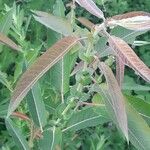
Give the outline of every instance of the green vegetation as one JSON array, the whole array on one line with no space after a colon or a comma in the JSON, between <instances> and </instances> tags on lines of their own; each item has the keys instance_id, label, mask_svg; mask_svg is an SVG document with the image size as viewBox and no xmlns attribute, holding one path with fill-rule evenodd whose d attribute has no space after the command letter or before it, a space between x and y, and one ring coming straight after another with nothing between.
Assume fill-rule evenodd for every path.
<instances>
[{"instance_id":1,"label":"green vegetation","mask_svg":"<svg viewBox=\"0 0 150 150\"><path fill-rule=\"evenodd\" d=\"M150 53L149 46L150 33L149 35L150 23L150 4L149 0L142 0L137 2L136 0L94 0L95 4L90 0L50 0L20 0L16 1L8 0L0 0L0 149L5 150L81 150L150 150L150 95ZM119 17L114 15L120 15ZM139 18L144 20L143 22Z\"/></svg>"}]
</instances>

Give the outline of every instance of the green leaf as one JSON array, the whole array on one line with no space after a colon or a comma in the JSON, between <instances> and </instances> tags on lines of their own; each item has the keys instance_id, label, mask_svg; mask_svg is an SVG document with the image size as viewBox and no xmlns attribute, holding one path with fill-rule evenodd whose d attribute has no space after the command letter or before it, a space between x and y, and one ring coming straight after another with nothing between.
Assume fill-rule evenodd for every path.
<instances>
[{"instance_id":1,"label":"green leaf","mask_svg":"<svg viewBox=\"0 0 150 150\"><path fill-rule=\"evenodd\" d=\"M128 121L128 127L129 139L134 146L139 150L148 150L150 146L150 129L147 123L146 122L138 113L128 102L126 99L126 109ZM103 95L105 99L111 99L110 95L107 93L109 93L108 89L105 88L103 89L104 95Z\"/></svg>"},{"instance_id":2,"label":"green leaf","mask_svg":"<svg viewBox=\"0 0 150 150\"><path fill-rule=\"evenodd\" d=\"M141 35L147 32L145 31L134 31L126 29L122 27L115 27L111 32L111 34L116 35L114 36L120 37L125 41L130 44L133 44L137 36Z\"/></svg>"},{"instance_id":3,"label":"green leaf","mask_svg":"<svg viewBox=\"0 0 150 150\"><path fill-rule=\"evenodd\" d=\"M148 125L145 121L131 105L127 104L127 111L128 121L129 133L129 137L132 144L139 150L149 150L150 146L150 129Z\"/></svg>"},{"instance_id":4,"label":"green leaf","mask_svg":"<svg viewBox=\"0 0 150 150\"><path fill-rule=\"evenodd\" d=\"M105 123L106 121L107 123L107 119L105 115L104 116L102 112L101 114L96 112L93 108L94 107L89 107L89 108L82 110L78 112L75 112L67 122L66 124L66 128L63 129L63 132L72 131L77 131L83 129L87 127L90 127Z\"/></svg>"},{"instance_id":5,"label":"green leaf","mask_svg":"<svg viewBox=\"0 0 150 150\"><path fill-rule=\"evenodd\" d=\"M64 38L53 45L50 49L37 59L33 65L25 72L16 86L16 88L13 93L11 101L9 107L8 112L8 116L16 109L22 100L26 95L28 92L39 79L55 64L75 45L79 42L79 38L70 36L65 38Z\"/></svg>"},{"instance_id":6,"label":"green leaf","mask_svg":"<svg viewBox=\"0 0 150 150\"><path fill-rule=\"evenodd\" d=\"M0 32L6 34L7 35L9 31L10 27L11 28L13 20L13 14L15 10L16 6L14 5L12 9L6 13L0 21Z\"/></svg>"},{"instance_id":7,"label":"green leaf","mask_svg":"<svg viewBox=\"0 0 150 150\"><path fill-rule=\"evenodd\" d=\"M55 127L52 128L47 130L43 132L43 138L39 140L39 144L40 150L56 150L56 147L60 147L60 146L62 139L62 134L61 130Z\"/></svg>"},{"instance_id":8,"label":"green leaf","mask_svg":"<svg viewBox=\"0 0 150 150\"><path fill-rule=\"evenodd\" d=\"M38 11L34 11L32 12L36 15L33 15L36 21L37 21L49 28L53 30L66 36L69 35L71 35L73 30L72 29L71 25L68 20L65 19L57 16L55 16L51 14L49 14L45 12Z\"/></svg>"},{"instance_id":9,"label":"green leaf","mask_svg":"<svg viewBox=\"0 0 150 150\"><path fill-rule=\"evenodd\" d=\"M53 14L57 16L59 16L65 18L65 9L66 11L64 4L62 0L56 0L54 5L53 8Z\"/></svg>"},{"instance_id":10,"label":"green leaf","mask_svg":"<svg viewBox=\"0 0 150 150\"><path fill-rule=\"evenodd\" d=\"M0 71L0 82L5 86L11 91L12 91L12 88L9 82L8 82L6 74Z\"/></svg>"},{"instance_id":11,"label":"green leaf","mask_svg":"<svg viewBox=\"0 0 150 150\"><path fill-rule=\"evenodd\" d=\"M29 147L27 142L25 138L22 134L21 132L12 121L10 118L7 118L6 121L6 126L9 132L12 136L15 142L15 145L18 146L19 149L22 150L29 150Z\"/></svg>"},{"instance_id":12,"label":"green leaf","mask_svg":"<svg viewBox=\"0 0 150 150\"><path fill-rule=\"evenodd\" d=\"M12 25L13 21L13 14L16 8L15 4L12 9L5 14L0 20L0 32L5 34L6 35L7 35ZM0 45L0 53L2 50L2 45Z\"/></svg>"},{"instance_id":13,"label":"green leaf","mask_svg":"<svg viewBox=\"0 0 150 150\"><path fill-rule=\"evenodd\" d=\"M73 53L73 51L77 51L79 50L79 46L76 46L72 48L69 53L64 56L63 59L59 61L56 65L52 67L49 73L50 84L59 92L63 92L64 95L69 90L70 76L71 71L73 68L73 67L75 64L77 57L77 53ZM62 87L63 85L63 89L62 91Z\"/></svg>"},{"instance_id":14,"label":"green leaf","mask_svg":"<svg viewBox=\"0 0 150 150\"><path fill-rule=\"evenodd\" d=\"M130 90L139 91L150 91L150 87L145 85L141 85L134 83L124 83L122 87L123 90L128 90L132 91Z\"/></svg>"},{"instance_id":15,"label":"green leaf","mask_svg":"<svg viewBox=\"0 0 150 150\"><path fill-rule=\"evenodd\" d=\"M41 91L39 83L36 83L32 88L28 94L26 100L27 98L27 102L29 109L29 111L35 124L39 127L40 127L41 131L43 131L43 127L46 125L47 119L47 114L44 102L43 100Z\"/></svg>"},{"instance_id":16,"label":"green leaf","mask_svg":"<svg viewBox=\"0 0 150 150\"><path fill-rule=\"evenodd\" d=\"M129 102L132 106L133 107L138 111L136 112L140 112L139 113L142 117L150 122L150 103L147 102L139 98L134 96L130 96L126 95L126 99L128 100L128 104Z\"/></svg>"}]
</instances>

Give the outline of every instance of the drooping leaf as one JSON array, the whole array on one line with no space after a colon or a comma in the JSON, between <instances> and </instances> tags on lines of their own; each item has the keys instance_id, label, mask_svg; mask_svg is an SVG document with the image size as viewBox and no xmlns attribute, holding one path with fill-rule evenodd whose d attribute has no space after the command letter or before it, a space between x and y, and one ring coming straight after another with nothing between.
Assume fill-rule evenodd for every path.
<instances>
[{"instance_id":1,"label":"drooping leaf","mask_svg":"<svg viewBox=\"0 0 150 150\"><path fill-rule=\"evenodd\" d=\"M77 131L81 129L83 129L87 127L90 127L95 126L99 124L103 124L103 123L107 122L107 120L106 116L101 113L100 115L100 113L96 113L96 112L93 107L89 107L89 108L82 110L73 114L69 120L68 120L66 124L66 128L63 129L63 132L72 131Z\"/></svg>"},{"instance_id":2,"label":"drooping leaf","mask_svg":"<svg viewBox=\"0 0 150 150\"><path fill-rule=\"evenodd\" d=\"M109 94L111 98L107 98L105 101L107 109L112 117L113 115L116 121L117 121L116 123L118 127L119 127L126 138L128 141L128 125L126 112L125 107L124 97L123 96L120 88L111 70L108 66L103 63L100 63L99 67L104 75L105 76L108 88ZM104 95L103 89L102 92Z\"/></svg>"},{"instance_id":3,"label":"drooping leaf","mask_svg":"<svg viewBox=\"0 0 150 150\"><path fill-rule=\"evenodd\" d=\"M148 82L150 82L150 70L139 58L126 42L119 38L114 36L112 36L109 38L109 42L111 49L112 47L117 54L119 58L120 57L124 63L125 64L127 65L138 73L142 78Z\"/></svg>"},{"instance_id":4,"label":"drooping leaf","mask_svg":"<svg viewBox=\"0 0 150 150\"><path fill-rule=\"evenodd\" d=\"M0 42L6 45L15 50L18 50L19 52L19 48L20 49L18 45L17 45L10 39L6 36L4 34L0 33Z\"/></svg>"},{"instance_id":5,"label":"drooping leaf","mask_svg":"<svg viewBox=\"0 0 150 150\"><path fill-rule=\"evenodd\" d=\"M124 76L124 72L125 66L122 60L120 59L122 58L116 57L116 78L120 87L121 87L123 82Z\"/></svg>"},{"instance_id":6,"label":"drooping leaf","mask_svg":"<svg viewBox=\"0 0 150 150\"><path fill-rule=\"evenodd\" d=\"M107 20L108 26L114 26L118 25L126 28L132 30L149 30L150 28L150 13L141 11L134 11L136 12L131 12L120 15L117 15L112 17Z\"/></svg>"},{"instance_id":7,"label":"drooping leaf","mask_svg":"<svg viewBox=\"0 0 150 150\"><path fill-rule=\"evenodd\" d=\"M92 14L98 17L99 18L103 18L101 19L105 20L103 12L100 10L92 0L75 0L80 6L84 8Z\"/></svg>"},{"instance_id":8,"label":"drooping leaf","mask_svg":"<svg viewBox=\"0 0 150 150\"><path fill-rule=\"evenodd\" d=\"M71 35L73 30L72 29L70 22L67 20L58 16L55 16L51 14L45 12L39 11L34 11L32 12L36 15L33 15L36 21L37 21L49 28L53 30L66 36Z\"/></svg>"},{"instance_id":9,"label":"drooping leaf","mask_svg":"<svg viewBox=\"0 0 150 150\"><path fill-rule=\"evenodd\" d=\"M72 47L78 43L79 39L79 38L70 36L70 37L63 38L63 39L59 41L55 44L49 49L43 55L39 57L35 63L23 74L14 91L12 95L12 98L9 107L8 112L8 116L15 110L21 101L26 95L30 89L49 69L61 59Z\"/></svg>"},{"instance_id":10,"label":"drooping leaf","mask_svg":"<svg viewBox=\"0 0 150 150\"><path fill-rule=\"evenodd\" d=\"M7 118L5 122L6 124L6 126L9 132L12 136L15 142L15 144L19 149L24 150L29 150L29 147L27 142L25 138L22 134L21 132L12 121L10 118Z\"/></svg>"},{"instance_id":11,"label":"drooping leaf","mask_svg":"<svg viewBox=\"0 0 150 150\"><path fill-rule=\"evenodd\" d=\"M128 127L129 139L134 146L139 150L148 150L150 146L150 129L148 125L145 121L138 113L127 101L126 99L126 109L128 121ZM102 87L103 89L104 98L107 99L111 100L111 97L109 93L110 93L108 89Z\"/></svg>"},{"instance_id":12,"label":"drooping leaf","mask_svg":"<svg viewBox=\"0 0 150 150\"><path fill-rule=\"evenodd\" d=\"M43 139L42 137L39 141L39 146L41 150L56 150L56 148L60 146L62 139L62 133L59 128L54 127L52 128L47 130L43 132Z\"/></svg>"}]
</instances>

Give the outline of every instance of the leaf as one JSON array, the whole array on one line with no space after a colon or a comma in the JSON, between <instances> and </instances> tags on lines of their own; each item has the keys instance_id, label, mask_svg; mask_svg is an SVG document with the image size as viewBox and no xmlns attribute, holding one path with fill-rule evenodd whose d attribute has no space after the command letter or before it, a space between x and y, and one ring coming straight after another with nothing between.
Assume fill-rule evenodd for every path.
<instances>
[{"instance_id":1,"label":"leaf","mask_svg":"<svg viewBox=\"0 0 150 150\"><path fill-rule=\"evenodd\" d=\"M53 14L61 17L65 18L65 9L66 11L64 4L62 0L56 0L56 1L53 7Z\"/></svg>"},{"instance_id":2,"label":"leaf","mask_svg":"<svg viewBox=\"0 0 150 150\"><path fill-rule=\"evenodd\" d=\"M47 130L43 132L43 138L39 140L39 146L41 150L56 150L56 147L60 145L61 144L62 136L62 132L60 131L61 130L55 127L52 128Z\"/></svg>"},{"instance_id":3,"label":"leaf","mask_svg":"<svg viewBox=\"0 0 150 150\"><path fill-rule=\"evenodd\" d=\"M107 122L106 115L105 117L102 113L100 114L101 113L96 113L96 111L92 108L94 107L89 107L89 108L82 110L73 114L69 120L68 120L66 124L66 128L63 129L63 132L73 131L77 131L85 128L95 126L100 124L104 124L102 123Z\"/></svg>"},{"instance_id":4,"label":"leaf","mask_svg":"<svg viewBox=\"0 0 150 150\"><path fill-rule=\"evenodd\" d=\"M120 59L122 58L116 57L116 78L118 82L118 84L121 88L124 77L124 72L125 66L122 60Z\"/></svg>"},{"instance_id":5,"label":"leaf","mask_svg":"<svg viewBox=\"0 0 150 150\"><path fill-rule=\"evenodd\" d=\"M129 134L130 140L133 145L139 150L148 150L150 146L150 129L148 125L145 121L131 105L127 104L126 104L128 120Z\"/></svg>"},{"instance_id":6,"label":"leaf","mask_svg":"<svg viewBox=\"0 0 150 150\"><path fill-rule=\"evenodd\" d=\"M74 51L74 50L78 51L80 47L78 46L74 46L71 50L70 48L70 52L63 57L63 60L60 60L56 65L51 68L49 75L49 81L50 85L55 87L56 91L61 92L63 93L61 94L64 94L69 91L70 83L69 85L70 81L70 73L74 65L77 58L77 53L72 51ZM62 89L63 87L63 91Z\"/></svg>"},{"instance_id":7,"label":"leaf","mask_svg":"<svg viewBox=\"0 0 150 150\"><path fill-rule=\"evenodd\" d=\"M39 128L40 126L41 131L43 131L43 127L46 125L47 119L47 114L46 110L42 96L42 95L39 83L36 83L29 92L27 96L27 102L29 110L30 113L34 122L34 124L38 126Z\"/></svg>"},{"instance_id":8,"label":"leaf","mask_svg":"<svg viewBox=\"0 0 150 150\"><path fill-rule=\"evenodd\" d=\"M126 42L119 38L114 36L111 36L109 39L109 43L110 47L114 49L115 53L116 52L118 56L119 57L123 60L126 65L127 65L139 74L142 78L148 82L150 82L150 70L139 58Z\"/></svg>"},{"instance_id":9,"label":"leaf","mask_svg":"<svg viewBox=\"0 0 150 150\"><path fill-rule=\"evenodd\" d=\"M4 85L11 91L12 91L12 88L10 84L7 79L6 74L4 74L4 73L0 71L0 82Z\"/></svg>"},{"instance_id":10,"label":"leaf","mask_svg":"<svg viewBox=\"0 0 150 150\"><path fill-rule=\"evenodd\" d=\"M145 31L139 31L135 30L137 31L127 29L120 26L119 26L115 27L115 28L111 30L111 34L117 36L115 37L120 37L121 38L126 42L130 44L133 44L137 36L141 35L147 32Z\"/></svg>"},{"instance_id":11,"label":"leaf","mask_svg":"<svg viewBox=\"0 0 150 150\"><path fill-rule=\"evenodd\" d=\"M25 138L20 131L12 121L10 118L7 118L5 122L6 124L6 126L9 132L12 136L15 142L15 145L19 147L19 149L24 150L29 150L29 147L27 142Z\"/></svg>"},{"instance_id":12,"label":"leaf","mask_svg":"<svg viewBox=\"0 0 150 150\"><path fill-rule=\"evenodd\" d=\"M92 14L98 17L99 18L103 18L101 19L105 20L103 12L100 10L92 0L75 0L80 6L84 8Z\"/></svg>"},{"instance_id":13,"label":"leaf","mask_svg":"<svg viewBox=\"0 0 150 150\"><path fill-rule=\"evenodd\" d=\"M142 117L150 122L150 103L149 103L144 100L134 96L130 96L126 95L125 96L128 102L129 103L133 106L131 107L134 107Z\"/></svg>"},{"instance_id":14,"label":"leaf","mask_svg":"<svg viewBox=\"0 0 150 150\"><path fill-rule=\"evenodd\" d=\"M15 4L14 4L12 9L7 12L0 20L0 32L6 35L8 34L10 28L11 28L13 21L13 14L15 10L16 7Z\"/></svg>"},{"instance_id":15,"label":"leaf","mask_svg":"<svg viewBox=\"0 0 150 150\"><path fill-rule=\"evenodd\" d=\"M133 145L139 150L148 150L150 146L150 129L148 125L145 121L138 113L127 101L126 99L126 109L128 121L129 140L130 140ZM109 90L107 89L102 87L103 89L104 98L107 99L111 100L111 95L110 97Z\"/></svg>"},{"instance_id":16,"label":"leaf","mask_svg":"<svg viewBox=\"0 0 150 150\"><path fill-rule=\"evenodd\" d=\"M83 25L91 30L92 30L92 29L95 25L90 21L87 19L83 17L80 17L76 19Z\"/></svg>"},{"instance_id":17,"label":"leaf","mask_svg":"<svg viewBox=\"0 0 150 150\"><path fill-rule=\"evenodd\" d=\"M117 82L111 70L108 66L101 62L99 67L102 72L104 75L105 76L108 88L109 94L111 98L107 98L105 101L107 109L112 117L113 115L114 117L117 122L116 124L118 125L122 132L125 136L128 142L128 128L127 117L126 113L125 106L124 98ZM103 89L102 92L104 95Z\"/></svg>"},{"instance_id":18,"label":"leaf","mask_svg":"<svg viewBox=\"0 0 150 150\"><path fill-rule=\"evenodd\" d=\"M79 38L70 36L65 38L64 38L53 45L50 49L37 59L37 61L23 74L14 91L12 95L12 96L8 111L8 116L14 111L22 100L26 95L28 92L39 79L55 64L71 49L74 45L76 45L79 40Z\"/></svg>"},{"instance_id":19,"label":"leaf","mask_svg":"<svg viewBox=\"0 0 150 150\"><path fill-rule=\"evenodd\" d=\"M72 29L71 25L68 20L62 18L57 16L55 16L51 14L45 13L47 12L37 11L32 11L35 15L32 16L35 18L36 22L37 21L49 28L53 30L66 36L69 35L71 35L73 30Z\"/></svg>"},{"instance_id":20,"label":"leaf","mask_svg":"<svg viewBox=\"0 0 150 150\"><path fill-rule=\"evenodd\" d=\"M150 13L141 11L135 11L127 13L121 15L117 15L112 17L107 20L108 26L114 26L118 25L131 30L149 30L150 28Z\"/></svg>"},{"instance_id":21,"label":"leaf","mask_svg":"<svg viewBox=\"0 0 150 150\"><path fill-rule=\"evenodd\" d=\"M17 45L10 39L6 36L4 34L0 33L0 42L6 45L15 50L20 51L20 49L18 45Z\"/></svg>"},{"instance_id":22,"label":"leaf","mask_svg":"<svg viewBox=\"0 0 150 150\"><path fill-rule=\"evenodd\" d=\"M123 90L127 90L132 91L132 90L137 91L150 91L150 87L145 85L141 85L134 83L124 83L122 87Z\"/></svg>"}]
</instances>

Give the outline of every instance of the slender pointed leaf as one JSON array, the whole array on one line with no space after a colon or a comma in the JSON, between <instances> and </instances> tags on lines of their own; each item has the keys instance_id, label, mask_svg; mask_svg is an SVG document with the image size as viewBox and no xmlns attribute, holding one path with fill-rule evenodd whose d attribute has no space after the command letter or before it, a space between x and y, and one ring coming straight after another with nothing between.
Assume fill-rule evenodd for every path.
<instances>
[{"instance_id":1,"label":"slender pointed leaf","mask_svg":"<svg viewBox=\"0 0 150 150\"><path fill-rule=\"evenodd\" d=\"M41 131L43 131L43 127L46 125L47 117L46 109L44 103L42 96L42 95L39 83L36 83L29 92L27 96L27 102L29 109L29 111L35 124L39 127L40 127Z\"/></svg>"},{"instance_id":2,"label":"slender pointed leaf","mask_svg":"<svg viewBox=\"0 0 150 150\"><path fill-rule=\"evenodd\" d=\"M63 132L72 131L77 131L81 129L83 129L87 127L90 127L105 123L106 122L108 121L106 116L101 113L101 114L96 112L93 107L89 107L89 108L82 110L73 114L69 120L68 120L66 124L66 128L63 129ZM97 109L99 109L98 107Z\"/></svg>"},{"instance_id":3,"label":"slender pointed leaf","mask_svg":"<svg viewBox=\"0 0 150 150\"><path fill-rule=\"evenodd\" d=\"M15 125L10 118L7 118L6 121L6 126L9 132L12 136L15 142L15 145L19 147L19 149L24 150L29 150L29 147L27 142L25 138L20 131Z\"/></svg>"},{"instance_id":4,"label":"slender pointed leaf","mask_svg":"<svg viewBox=\"0 0 150 150\"><path fill-rule=\"evenodd\" d=\"M92 30L92 29L94 26L94 24L90 21L87 19L83 17L81 17L77 18L77 19L81 24L85 26L91 30Z\"/></svg>"},{"instance_id":5,"label":"slender pointed leaf","mask_svg":"<svg viewBox=\"0 0 150 150\"><path fill-rule=\"evenodd\" d=\"M134 11L136 12L131 12L120 15L117 15L112 17L107 20L108 22L108 26L112 26L119 25L128 29L133 30L149 30L150 28L150 13L139 11Z\"/></svg>"},{"instance_id":6,"label":"slender pointed leaf","mask_svg":"<svg viewBox=\"0 0 150 150\"><path fill-rule=\"evenodd\" d=\"M9 107L8 111L8 115L10 115L18 106L22 100L26 95L30 89L47 71L63 57L72 47L78 43L79 39L80 38L72 37L71 36L69 37L63 38L63 39L59 41L50 48L50 49L37 59L37 61L25 72L16 86L16 87L12 95L12 98Z\"/></svg>"},{"instance_id":7,"label":"slender pointed leaf","mask_svg":"<svg viewBox=\"0 0 150 150\"><path fill-rule=\"evenodd\" d=\"M84 8L92 14L98 17L99 18L101 18L105 20L104 18L104 14L103 13L96 5L92 0L75 0L80 6Z\"/></svg>"},{"instance_id":8,"label":"slender pointed leaf","mask_svg":"<svg viewBox=\"0 0 150 150\"><path fill-rule=\"evenodd\" d=\"M150 70L139 58L126 42L119 38L114 36L111 36L109 39L109 43L111 48L113 48L118 55L118 57L120 57L124 62L124 63L134 70L145 80L148 82L150 82Z\"/></svg>"},{"instance_id":9,"label":"slender pointed leaf","mask_svg":"<svg viewBox=\"0 0 150 150\"><path fill-rule=\"evenodd\" d=\"M12 88L10 84L7 79L6 74L4 74L4 73L0 71L0 82L5 86L11 91L12 91Z\"/></svg>"},{"instance_id":10,"label":"slender pointed leaf","mask_svg":"<svg viewBox=\"0 0 150 150\"><path fill-rule=\"evenodd\" d=\"M103 63L100 63L100 66L99 66L106 79L107 84L108 86L109 94L111 98L112 99L107 99L107 101L105 101L106 105L108 109L108 111L111 110L110 113L112 116L113 115L117 122L118 127L120 128L122 132L125 136L128 141L128 128L127 117L125 107L124 97L123 96L120 88L111 70L108 66ZM112 113L113 111L113 114L111 114Z\"/></svg>"},{"instance_id":11,"label":"slender pointed leaf","mask_svg":"<svg viewBox=\"0 0 150 150\"><path fill-rule=\"evenodd\" d=\"M0 42L6 45L15 50L18 50L19 52L19 48L20 49L18 45L17 45L10 39L6 36L4 34L0 33Z\"/></svg>"},{"instance_id":12,"label":"slender pointed leaf","mask_svg":"<svg viewBox=\"0 0 150 150\"><path fill-rule=\"evenodd\" d=\"M150 129L148 125L145 121L138 113L127 101L126 99L126 107L128 122L129 139L134 146L139 150L148 150L150 146ZM107 99L111 100L111 96L109 94L109 90L105 88L102 87L103 89L104 98Z\"/></svg>"},{"instance_id":13,"label":"slender pointed leaf","mask_svg":"<svg viewBox=\"0 0 150 150\"><path fill-rule=\"evenodd\" d=\"M73 30L72 29L71 25L68 20L65 19L57 16L55 16L51 14L45 12L39 11L34 11L32 12L36 15L33 15L36 21L37 21L49 28L53 30L66 36L71 35Z\"/></svg>"},{"instance_id":14,"label":"slender pointed leaf","mask_svg":"<svg viewBox=\"0 0 150 150\"><path fill-rule=\"evenodd\" d=\"M124 72L125 66L122 60L118 57L116 57L116 78L120 87L122 86L122 84L124 77Z\"/></svg>"},{"instance_id":15,"label":"slender pointed leaf","mask_svg":"<svg viewBox=\"0 0 150 150\"><path fill-rule=\"evenodd\" d=\"M60 131L61 130L55 127L52 128L43 132L43 138L39 140L39 146L41 150L56 150L56 147L59 147L60 143L61 145L62 137L62 132Z\"/></svg>"}]
</instances>

